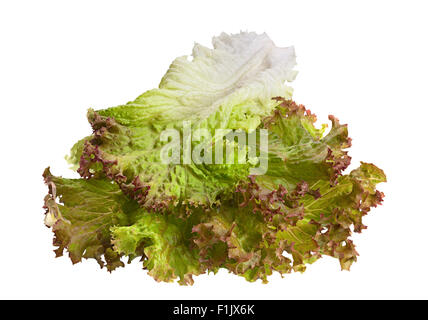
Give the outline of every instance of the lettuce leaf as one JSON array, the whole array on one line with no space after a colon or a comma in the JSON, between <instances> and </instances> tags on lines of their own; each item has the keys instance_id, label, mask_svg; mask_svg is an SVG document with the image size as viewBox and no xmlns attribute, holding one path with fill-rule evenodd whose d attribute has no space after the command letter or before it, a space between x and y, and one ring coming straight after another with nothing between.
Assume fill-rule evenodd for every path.
<instances>
[{"instance_id":1,"label":"lettuce leaf","mask_svg":"<svg viewBox=\"0 0 428 320\"><path fill-rule=\"evenodd\" d=\"M192 276L203 273L199 260L199 251L191 247L191 237L192 219L183 220L171 214L151 214L146 212L136 223L131 226L114 226L111 230L114 248L118 254L123 254L133 258L138 255L138 249L142 249L144 254L143 263L145 269L148 269L148 274L158 281L170 282L179 277L179 284L193 284Z\"/></svg>"},{"instance_id":2,"label":"lettuce leaf","mask_svg":"<svg viewBox=\"0 0 428 320\"><path fill-rule=\"evenodd\" d=\"M212 136L212 140L204 141L208 145L219 138L215 133L215 129L240 129L248 132L256 129L264 117L268 116L278 104L270 98L277 96L291 97L291 88L287 87L283 82L293 80L296 73L292 69L295 64L294 48L277 48L265 34L243 33L232 36L224 34L213 39L214 50L197 44L193 47L192 61L185 56L175 59L157 89L147 91L131 102L124 105L97 111L89 110L88 119L93 129L93 135L77 143L73 149L70 158L72 163L80 166L79 171L82 177L89 178L98 173L103 172L121 186L132 184L136 177L144 186L142 193L146 193L141 204L150 209L160 209L171 203L175 204L184 202L210 206L218 200L218 195L230 193L239 181L249 175L250 161L246 165L190 164L165 164L160 160L161 148L166 144L160 141L161 131L168 129L180 130L183 141L183 121L188 121L193 132L199 129L206 129ZM133 194L141 200L141 194ZM193 146L199 142L192 141Z\"/></svg>"},{"instance_id":3,"label":"lettuce leaf","mask_svg":"<svg viewBox=\"0 0 428 320\"><path fill-rule=\"evenodd\" d=\"M66 249L73 264L81 262L82 258L96 260L101 268L106 267L109 272L125 265L120 259L125 256L131 261L137 257L141 257L144 262L144 267L149 270L149 274L159 281L170 281L179 277L182 284L193 283L192 276L200 273L200 269L197 251L190 249L192 219L185 220L177 218L173 215L154 215L139 207L137 202L129 198L120 190L118 186L107 179L69 179L53 176L48 167L43 174L45 182L49 187L49 193L45 198L45 224L52 229L55 235L53 244L58 247L55 251L57 257L61 257Z\"/></svg>"},{"instance_id":4,"label":"lettuce leaf","mask_svg":"<svg viewBox=\"0 0 428 320\"><path fill-rule=\"evenodd\" d=\"M43 174L45 182L49 187L49 193L45 198L45 206L46 211L45 220L46 226L51 227L55 235L53 244L58 247L55 251L57 257L62 256L64 249L68 250L70 258L74 264L80 262L83 258L96 260L101 267L106 267L110 271L124 266L120 260L120 256L113 249L111 241L110 227L114 225L128 225L138 207L127 198L118 187L106 179L93 179L89 181L81 179L69 179L53 176L48 167Z\"/></svg>"}]
</instances>

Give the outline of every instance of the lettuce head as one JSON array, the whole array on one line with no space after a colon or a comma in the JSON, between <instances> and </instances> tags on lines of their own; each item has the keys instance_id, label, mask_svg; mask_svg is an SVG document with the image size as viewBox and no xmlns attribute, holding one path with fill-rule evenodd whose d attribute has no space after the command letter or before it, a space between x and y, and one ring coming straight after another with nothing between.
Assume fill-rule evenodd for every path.
<instances>
[{"instance_id":1,"label":"lettuce head","mask_svg":"<svg viewBox=\"0 0 428 320\"><path fill-rule=\"evenodd\" d=\"M84 259L94 259L109 271L124 266L125 257L129 262L138 257L151 276L158 281L177 281L181 284L193 284L193 276L224 268L251 281L261 279L264 283L273 271L283 274L295 271L304 271L307 265L326 255L337 258L342 269L348 270L358 254L350 237L366 228L361 218L383 201L383 193L375 189L377 184L387 180L383 171L371 163L364 163L347 174L343 172L352 163L347 151L351 144L347 127L330 115L331 125L316 126L316 117L311 111L291 100L292 90L288 84L296 77L294 48L277 48L266 34L241 33L214 37L212 49L196 44L191 57L183 56L174 60L157 88L145 92L132 101L122 105L100 110L89 109L87 116L93 132L75 144L68 159L80 175L81 179L68 179L53 175L48 167L42 176L50 191L45 198L45 224L53 230L57 257L67 251L74 264Z\"/></svg>"}]
</instances>

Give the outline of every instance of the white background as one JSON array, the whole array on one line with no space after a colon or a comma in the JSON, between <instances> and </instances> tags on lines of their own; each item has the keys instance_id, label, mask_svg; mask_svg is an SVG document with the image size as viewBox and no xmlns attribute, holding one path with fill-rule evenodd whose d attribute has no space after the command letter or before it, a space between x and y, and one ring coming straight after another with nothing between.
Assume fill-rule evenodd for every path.
<instances>
[{"instance_id":1,"label":"white background","mask_svg":"<svg viewBox=\"0 0 428 320\"><path fill-rule=\"evenodd\" d=\"M1 1L0 8L0 135L1 139L0 298L65 298L214 299L383 298L428 298L427 262L428 208L426 145L428 54L427 33L428 29L427 8L421 1L137 1ZM348 124L353 143L350 154L353 158L352 169L362 160L374 163L386 171L389 183L378 186L386 195L384 205L373 210L365 219L368 229L354 237L360 256L350 272L341 272L337 260L326 257L309 267L305 273L270 277L270 284L252 283L226 272L196 277L194 287L182 287L177 284L157 283L136 262L110 274L98 268L95 262L87 261L73 266L67 257L54 259L51 231L43 225L43 198L47 190L41 176L43 169L50 165L54 174L74 177L63 157L76 140L91 132L85 116L88 107L103 108L127 102L146 90L157 86L174 57L191 53L194 41L210 46L211 37L222 32L235 33L241 30L266 32L278 46L295 45L299 74L293 85L295 92L294 99L316 113L320 122L326 122L329 113Z\"/></svg>"}]
</instances>

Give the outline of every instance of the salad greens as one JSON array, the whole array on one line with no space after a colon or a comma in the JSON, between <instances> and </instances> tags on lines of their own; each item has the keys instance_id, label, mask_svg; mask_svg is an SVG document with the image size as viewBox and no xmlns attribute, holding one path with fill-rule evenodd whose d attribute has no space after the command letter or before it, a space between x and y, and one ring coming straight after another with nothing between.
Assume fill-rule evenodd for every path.
<instances>
[{"instance_id":1,"label":"salad greens","mask_svg":"<svg viewBox=\"0 0 428 320\"><path fill-rule=\"evenodd\" d=\"M96 111L90 109L87 116L94 132L75 144L68 159L81 175L81 179L68 179L52 175L48 167L42 175L50 190L45 199L45 224L53 230L57 257L67 250L73 264L85 259L94 259L109 271L124 266L124 260L140 259L150 275L159 282L178 280L180 284L193 284L192 276L224 268L251 281L261 279L264 283L272 272L304 271L307 265L326 255L338 258L342 269L348 270L358 255L351 239L352 232L361 232L365 227L361 218L383 201L383 193L376 190L376 184L387 181L384 172L372 164L364 163L347 174L343 173L352 160L346 153L351 144L346 126L330 115L331 127L327 134L327 125L315 126L316 117L307 109L291 100L292 89L285 84L294 80L295 53L293 48L277 48L265 34L242 33L234 35L223 34L213 39L213 50L196 44L192 52L193 59L183 56L174 60L157 89L147 91L134 100L123 105ZM160 138L166 132L176 132L180 146L175 161L165 162L161 155L170 140ZM234 162L190 161L185 149L196 150L207 160L221 151L220 161L233 155ZM253 145L234 141L220 132L232 132L248 135L254 134ZM253 174L264 159L267 165L262 174ZM204 132L203 142L195 135L187 137L187 130L192 133Z\"/></svg>"}]
</instances>

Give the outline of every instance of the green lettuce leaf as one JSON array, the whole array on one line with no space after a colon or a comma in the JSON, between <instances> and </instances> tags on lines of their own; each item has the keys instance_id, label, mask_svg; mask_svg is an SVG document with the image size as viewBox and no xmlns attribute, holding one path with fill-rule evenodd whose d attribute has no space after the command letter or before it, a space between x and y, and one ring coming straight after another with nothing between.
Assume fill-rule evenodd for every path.
<instances>
[{"instance_id":1,"label":"green lettuce leaf","mask_svg":"<svg viewBox=\"0 0 428 320\"><path fill-rule=\"evenodd\" d=\"M116 226L111 229L114 248L117 253L126 255L132 258L138 254L139 248L143 250L144 254L144 268L148 270L149 275L158 281L170 282L179 277L179 284L193 284L192 276L200 274L204 272L199 261L199 251L192 247L191 238L192 236L191 231L193 220L195 216L191 219L181 219L172 214L146 213L132 226Z\"/></svg>"},{"instance_id":2,"label":"green lettuce leaf","mask_svg":"<svg viewBox=\"0 0 428 320\"><path fill-rule=\"evenodd\" d=\"M89 181L81 179L69 179L53 176L48 167L43 174L45 182L49 187L49 193L45 198L45 224L52 229L55 235L54 245L58 247L55 251L57 257L62 256L64 249L68 250L70 258L73 263L79 263L83 258L90 259L95 259L101 267L106 267L110 271L125 265L120 261L120 256L112 249L110 227L116 225L129 225L138 206L130 202L117 186L106 179L93 179Z\"/></svg>"},{"instance_id":3,"label":"green lettuce leaf","mask_svg":"<svg viewBox=\"0 0 428 320\"><path fill-rule=\"evenodd\" d=\"M79 263L83 258L96 260L102 268L106 266L108 271L112 271L118 267L123 267L122 257L128 257L129 262L138 257L142 258L144 266L157 281L171 281L179 276L181 284L193 284L192 275L198 275L205 270L200 269L198 250L191 249L192 225L199 215L195 212L192 219L180 219L173 215L151 214L139 207L137 202L129 198L120 190L118 186L107 179L69 179L53 176L48 167L43 174L45 182L49 187L49 193L45 199L45 224L53 230L55 237L53 244L58 247L55 251L57 257L62 256L65 249L69 252L69 256L73 263Z\"/></svg>"},{"instance_id":4,"label":"green lettuce leaf","mask_svg":"<svg viewBox=\"0 0 428 320\"><path fill-rule=\"evenodd\" d=\"M283 83L293 80L296 74L292 69L295 64L294 48L277 48L265 34L243 33L235 35L222 35L213 39L213 49L209 49L198 44L194 47L191 61L185 55L174 60L161 82L158 89L149 90L133 101L123 105L99 111L89 110L88 119L94 131L92 136L78 142L70 154L70 161L75 165L79 165L79 173L87 179L102 172L122 186L127 185L133 190L136 177L144 187L138 189L141 193L129 192L147 208L156 209L183 202L209 206L217 202L219 196L228 194L235 188L237 183L248 175L252 163L215 165L203 164L186 164L183 152L181 156L181 164L164 164L161 160L161 149L167 143L160 141L161 131L168 129L178 129L181 133L182 146L184 144L183 121L188 121L193 132L199 129L205 129L212 137L203 142L208 146L220 138L215 133L216 129L238 129L249 132L256 129L260 124L262 119L270 114L277 104L271 97L278 96L291 97L291 89ZM200 143L196 141L192 141L192 147Z\"/></svg>"}]
</instances>

